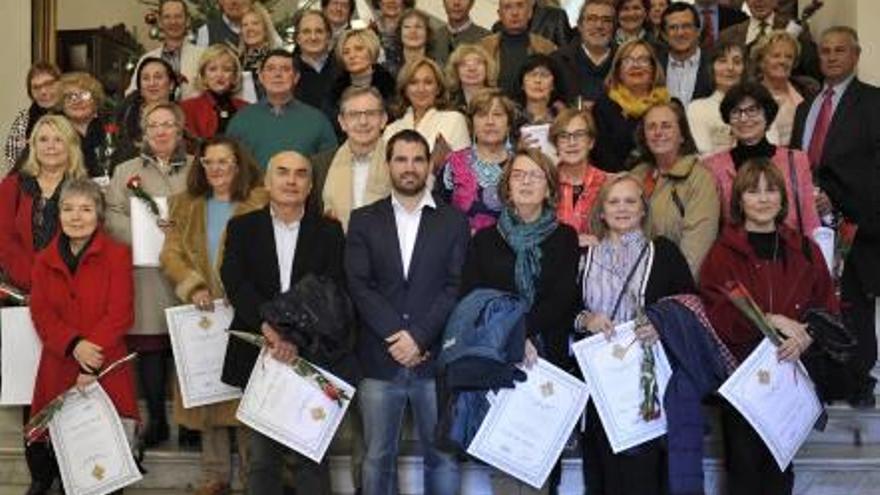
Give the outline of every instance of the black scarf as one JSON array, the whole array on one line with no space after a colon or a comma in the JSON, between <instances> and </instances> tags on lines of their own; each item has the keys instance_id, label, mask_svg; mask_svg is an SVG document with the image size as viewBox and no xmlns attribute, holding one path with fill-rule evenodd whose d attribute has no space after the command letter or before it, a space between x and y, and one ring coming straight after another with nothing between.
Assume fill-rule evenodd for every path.
<instances>
[{"instance_id":1,"label":"black scarf","mask_svg":"<svg viewBox=\"0 0 880 495\"><path fill-rule=\"evenodd\" d=\"M754 145L750 145L740 142L730 151L734 163L736 171L748 160L754 158L765 158L772 159L776 152L776 147L767 141L766 136L760 141Z\"/></svg>"},{"instance_id":2,"label":"black scarf","mask_svg":"<svg viewBox=\"0 0 880 495\"><path fill-rule=\"evenodd\" d=\"M30 105L28 112L28 120L25 137L30 138L31 134L36 123L41 117L49 113L50 109L45 108L41 107L35 102Z\"/></svg>"},{"instance_id":3,"label":"black scarf","mask_svg":"<svg viewBox=\"0 0 880 495\"><path fill-rule=\"evenodd\" d=\"M226 128L229 122L237 111L233 103L232 96L229 92L223 93L216 93L212 91L209 91L211 97L214 103L214 110L218 119L218 123L217 134L221 134L225 133Z\"/></svg>"},{"instance_id":4,"label":"black scarf","mask_svg":"<svg viewBox=\"0 0 880 495\"><path fill-rule=\"evenodd\" d=\"M71 275L75 274L84 254L85 254L94 239L95 233L92 234L78 253L74 254L71 249L70 244L70 238L62 232L59 236L58 247L60 256L69 270Z\"/></svg>"}]
</instances>

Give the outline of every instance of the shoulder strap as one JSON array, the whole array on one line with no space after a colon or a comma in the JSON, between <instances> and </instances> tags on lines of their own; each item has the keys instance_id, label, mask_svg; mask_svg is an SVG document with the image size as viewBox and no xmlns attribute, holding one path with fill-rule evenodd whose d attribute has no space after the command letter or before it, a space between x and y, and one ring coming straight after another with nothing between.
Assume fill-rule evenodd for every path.
<instances>
[{"instance_id":1,"label":"shoulder strap","mask_svg":"<svg viewBox=\"0 0 880 495\"><path fill-rule=\"evenodd\" d=\"M671 192L672 200L676 207L682 219L685 215L685 206L678 192L677 188L673 184Z\"/></svg>"},{"instance_id":2,"label":"shoulder strap","mask_svg":"<svg viewBox=\"0 0 880 495\"><path fill-rule=\"evenodd\" d=\"M647 240L626 278L619 294L617 298L611 314L609 318L612 322L615 318L627 289L639 265L647 252L650 245L651 245L651 241Z\"/></svg>"},{"instance_id":3,"label":"shoulder strap","mask_svg":"<svg viewBox=\"0 0 880 495\"><path fill-rule=\"evenodd\" d=\"M799 193L797 173L794 161L794 150L789 148L788 154L789 180L793 198L797 219L797 225L802 235L806 235L803 222Z\"/></svg>"}]
</instances>

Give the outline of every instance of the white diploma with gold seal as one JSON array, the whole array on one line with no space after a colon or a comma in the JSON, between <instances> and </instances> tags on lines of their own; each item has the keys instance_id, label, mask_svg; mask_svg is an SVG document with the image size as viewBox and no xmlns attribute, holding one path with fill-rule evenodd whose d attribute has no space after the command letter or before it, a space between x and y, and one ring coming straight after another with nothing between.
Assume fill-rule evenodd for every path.
<instances>
[{"instance_id":1,"label":"white diploma with gold seal","mask_svg":"<svg viewBox=\"0 0 880 495\"><path fill-rule=\"evenodd\" d=\"M321 462L350 404L350 400L332 400L313 379L304 377L297 373L292 366L271 358L265 347L255 365L236 414L237 419L246 425L272 439L317 462ZM354 387L323 369L313 365L338 389L351 398L355 391Z\"/></svg>"},{"instance_id":2,"label":"white diploma with gold seal","mask_svg":"<svg viewBox=\"0 0 880 495\"><path fill-rule=\"evenodd\" d=\"M718 391L751 425L767 446L782 471L786 469L809 434L822 412L822 406L817 397L814 384L801 363L780 362L776 355L777 349L766 337L761 343L722 385Z\"/></svg>"},{"instance_id":3,"label":"white diploma with gold seal","mask_svg":"<svg viewBox=\"0 0 880 495\"><path fill-rule=\"evenodd\" d=\"M229 386L221 381L222 369L229 335L227 331L233 319L234 310L222 300L215 300L213 312L201 311L192 304L165 309L174 360L184 408L191 408L240 398L243 392L237 387Z\"/></svg>"},{"instance_id":4,"label":"white diploma with gold seal","mask_svg":"<svg viewBox=\"0 0 880 495\"><path fill-rule=\"evenodd\" d=\"M135 197L130 197L130 213L132 244L132 257L133 265L137 267L160 267L159 257L164 243L165 236L163 231L158 226L156 217L142 199ZM162 218L168 218L168 203L166 197L153 197Z\"/></svg>"},{"instance_id":5,"label":"white diploma with gold seal","mask_svg":"<svg viewBox=\"0 0 880 495\"><path fill-rule=\"evenodd\" d=\"M42 343L34 328L29 307L9 307L0 309L0 368L0 405L30 405L42 350Z\"/></svg>"},{"instance_id":6,"label":"white diploma with gold seal","mask_svg":"<svg viewBox=\"0 0 880 495\"><path fill-rule=\"evenodd\" d=\"M67 495L105 495L142 480L142 476L136 465L120 418L111 400L101 386L96 382L87 387L84 392L70 391L66 393L62 408L54 414L49 424L49 431L53 449L58 463L64 489Z\"/></svg>"},{"instance_id":7,"label":"white diploma with gold seal","mask_svg":"<svg viewBox=\"0 0 880 495\"><path fill-rule=\"evenodd\" d=\"M654 371L657 382L660 405L660 417L645 421L640 412L644 396L641 384L641 365L644 354L642 346L636 339L634 320L617 325L610 341L602 334L597 334L579 341L571 346L586 382L604 430L615 454L664 435L667 430L665 412L662 408L664 392L672 372L664 350L659 341L652 346L655 359Z\"/></svg>"},{"instance_id":8,"label":"white diploma with gold seal","mask_svg":"<svg viewBox=\"0 0 880 495\"><path fill-rule=\"evenodd\" d=\"M467 450L469 454L536 488L542 486L559 457L585 406L587 399L587 390L584 383L543 359L539 359L531 369L525 369L527 381L515 383L515 388L502 389L494 395L491 391L491 406Z\"/></svg>"}]
</instances>

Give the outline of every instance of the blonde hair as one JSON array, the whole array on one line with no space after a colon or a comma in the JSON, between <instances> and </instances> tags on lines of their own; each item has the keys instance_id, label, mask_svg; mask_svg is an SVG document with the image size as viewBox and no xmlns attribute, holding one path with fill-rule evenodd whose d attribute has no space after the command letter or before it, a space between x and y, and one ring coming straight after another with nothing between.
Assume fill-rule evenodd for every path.
<instances>
[{"instance_id":1,"label":"blonde hair","mask_svg":"<svg viewBox=\"0 0 880 495\"><path fill-rule=\"evenodd\" d=\"M639 39L635 39L627 42L620 46L616 52L612 61L612 66L606 78L605 83L607 90L616 87L622 84L619 74L621 70L622 62L628 55L638 47L644 47L648 52L651 59L652 68L654 72L653 89L665 85L665 73L657 57L654 49L649 42Z\"/></svg>"},{"instance_id":2,"label":"blonde hair","mask_svg":"<svg viewBox=\"0 0 880 495\"><path fill-rule=\"evenodd\" d=\"M143 132L145 132L147 127L147 121L148 117L157 111L162 110L167 110L173 114L176 122L181 133L185 124L185 115L180 106L173 102L157 102L147 105L144 109L141 116L140 125Z\"/></svg>"},{"instance_id":3,"label":"blonde hair","mask_svg":"<svg viewBox=\"0 0 880 495\"><path fill-rule=\"evenodd\" d=\"M398 109L397 110L399 114L403 114L407 108L411 105L406 95L406 89L418 70L426 65L433 73L437 82L438 90L438 94L436 98L434 108L440 110L448 107L448 90L446 81L443 72L437 63L428 58L422 58L405 64L398 74L396 88Z\"/></svg>"},{"instance_id":4,"label":"blonde hair","mask_svg":"<svg viewBox=\"0 0 880 495\"><path fill-rule=\"evenodd\" d=\"M250 7L246 10L242 16L242 21L245 15L253 13L258 16L263 26L266 46L270 50L281 47L278 42L280 38L275 28L270 14L266 8L261 2L253 1ZM239 49L243 54L245 50L244 40L242 36L239 43Z\"/></svg>"},{"instance_id":5,"label":"blonde hair","mask_svg":"<svg viewBox=\"0 0 880 495\"><path fill-rule=\"evenodd\" d=\"M470 55L476 55L481 58L485 66L486 72L486 87L496 87L499 71L498 65L494 59L481 46L474 44L460 44L452 53L445 67L445 71L450 93L456 93L460 88L460 80L458 74L458 67L463 62L464 58Z\"/></svg>"},{"instance_id":6,"label":"blonde hair","mask_svg":"<svg viewBox=\"0 0 880 495\"><path fill-rule=\"evenodd\" d=\"M87 72L79 71L75 71L62 74L60 78L62 96L68 88L73 88L88 91L92 96L96 111L103 106L106 96L102 84L93 76ZM59 103L63 106L63 95Z\"/></svg>"},{"instance_id":7,"label":"blonde hair","mask_svg":"<svg viewBox=\"0 0 880 495\"><path fill-rule=\"evenodd\" d=\"M201 91L205 91L208 89L205 81L205 72L208 64L227 55L233 61L234 69L234 79L233 86L229 89L230 93L238 93L241 88L241 64L237 55L232 48L224 44L215 44L206 48L199 60L197 74L194 81L194 86Z\"/></svg>"},{"instance_id":8,"label":"blonde hair","mask_svg":"<svg viewBox=\"0 0 880 495\"><path fill-rule=\"evenodd\" d=\"M81 149L79 136L65 116L51 114L42 116L35 124L31 135L28 141L29 149L27 157L20 170L21 173L34 177L38 176L41 170L41 165L38 160L36 150L38 136L43 127L49 127L60 133L64 141L68 153L67 168L64 173L69 178L75 179L88 176L84 163L84 159Z\"/></svg>"},{"instance_id":9,"label":"blonde hair","mask_svg":"<svg viewBox=\"0 0 880 495\"><path fill-rule=\"evenodd\" d=\"M792 68L797 65L801 54L801 46L797 38L784 30L775 30L770 33L761 40L751 51L751 66L754 70L754 76L759 79L763 77L761 65L773 46L778 43L786 43L794 49L794 57L792 61Z\"/></svg>"},{"instance_id":10,"label":"blonde hair","mask_svg":"<svg viewBox=\"0 0 880 495\"><path fill-rule=\"evenodd\" d=\"M600 239L604 239L608 235L609 229L603 218L603 205L606 202L612 188L617 185L624 182L630 182L636 185L639 191L643 213L641 221L641 227L644 232L647 223L649 212L649 205L644 193L644 186L641 180L635 175L629 172L624 172L608 176L600 189L595 205L592 211L590 220L591 232Z\"/></svg>"},{"instance_id":11,"label":"blonde hair","mask_svg":"<svg viewBox=\"0 0 880 495\"><path fill-rule=\"evenodd\" d=\"M339 63L344 65L343 54L345 44L351 39L355 39L363 43L367 48L370 54L373 64L375 64L378 59L381 47L380 41L377 35L370 29L352 29L344 31L338 41L335 48L335 55Z\"/></svg>"}]
</instances>

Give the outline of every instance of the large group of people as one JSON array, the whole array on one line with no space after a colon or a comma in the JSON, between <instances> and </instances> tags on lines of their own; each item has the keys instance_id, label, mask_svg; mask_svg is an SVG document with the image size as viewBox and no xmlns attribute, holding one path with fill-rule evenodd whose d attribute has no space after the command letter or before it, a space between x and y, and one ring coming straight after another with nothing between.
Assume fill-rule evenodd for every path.
<instances>
[{"instance_id":1,"label":"large group of people","mask_svg":"<svg viewBox=\"0 0 880 495\"><path fill-rule=\"evenodd\" d=\"M207 21L190 44L187 1L161 0L157 7L163 45L139 60L125 98L114 112L104 112L106 95L96 76L36 62L26 76L31 105L17 115L5 144L0 187L0 270L6 282L27 293L34 326L44 346L31 408L25 410L24 422L64 389L91 384L104 367L134 349L138 360L101 381L135 441L148 452L171 436L165 403L173 401L173 423L200 433L202 479L197 494L220 495L230 492L233 441L238 449L247 494L283 494L285 458L298 493L331 493L329 461L314 462L235 420L237 400L187 409L169 379L171 350L164 310L185 303L207 312L222 298L235 310L232 328L262 335L273 358L290 364L305 352L265 320L260 307L315 275L342 289L356 310L348 359L334 369L357 387L356 405L350 409L353 484L363 495L395 494L402 419L409 408L423 451L425 493L458 494L461 458L436 439L445 393L438 361L445 324L456 303L478 288L516 294L527 307L519 349L525 367L540 358L578 374L569 345L589 334L606 334L668 298L687 298L736 364L746 359L764 337L726 297L731 282L745 287L784 338L778 358L793 361L822 351L805 313L818 309L841 321L859 343L845 376L823 400L842 400L861 408L874 406L875 300L880 291L880 89L858 80L859 38L854 29L836 25L813 37L806 22L793 17L786 1L746 0L751 17L724 1L585 0L572 30L562 9L537 0L498 0L498 21L490 32L469 17L475 0L443 0L449 22L441 24L407 0L372 0L373 23L358 20L354 0L328 0L296 17L296 49L284 49L264 5L248 0L218 0L221 16ZM676 493L671 448L662 438L615 454L592 403L579 430L586 493L608 495ZM761 438L736 409L720 401L729 494L792 493L794 472L780 470ZM155 220L165 239L157 267L132 265L132 199L168 198L168 212ZM33 495L47 493L59 471L45 436L25 447ZM243 388L254 364L254 350L230 337L222 381ZM637 339L648 345L665 338L663 324L638 319ZM835 231L837 243L819 250L820 229ZM553 492L560 481L558 467L540 492ZM494 472L495 493L512 480ZM146 406L146 418L136 408L138 391Z\"/></svg>"}]
</instances>

